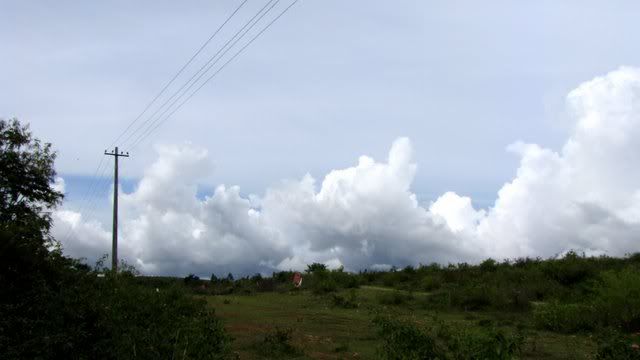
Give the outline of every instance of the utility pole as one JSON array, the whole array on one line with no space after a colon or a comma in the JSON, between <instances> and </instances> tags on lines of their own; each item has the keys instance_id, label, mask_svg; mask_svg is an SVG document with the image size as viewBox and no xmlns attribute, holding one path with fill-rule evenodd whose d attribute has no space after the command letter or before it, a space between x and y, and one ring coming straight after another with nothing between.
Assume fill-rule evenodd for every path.
<instances>
[{"instance_id":1,"label":"utility pole","mask_svg":"<svg viewBox=\"0 0 640 360\"><path fill-rule=\"evenodd\" d=\"M112 241L112 271L117 274L117 268L118 260L117 251L118 237L117 233L118 227L118 157L129 157L129 153L119 152L117 146L116 146L113 152L109 152L105 149L104 155L114 156L115 160L114 173L114 189L113 212L113 218Z\"/></svg>"}]
</instances>

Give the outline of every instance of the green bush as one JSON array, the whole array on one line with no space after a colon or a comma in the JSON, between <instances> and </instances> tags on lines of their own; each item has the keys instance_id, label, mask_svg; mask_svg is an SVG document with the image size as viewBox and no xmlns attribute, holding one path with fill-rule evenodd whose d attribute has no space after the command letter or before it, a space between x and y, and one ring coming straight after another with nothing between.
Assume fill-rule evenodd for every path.
<instances>
[{"instance_id":1,"label":"green bush","mask_svg":"<svg viewBox=\"0 0 640 360\"><path fill-rule=\"evenodd\" d=\"M452 359L459 360L473 360L477 359L498 360L508 360L513 359L521 352L524 342L524 337L519 334L507 335L504 331L493 328L485 328L480 331L458 330L451 335L448 348Z\"/></svg>"},{"instance_id":2,"label":"green bush","mask_svg":"<svg viewBox=\"0 0 640 360\"><path fill-rule=\"evenodd\" d=\"M476 359L491 360L501 360L514 359L520 354L525 338L519 334L510 335L492 327L484 328L479 331L471 331L466 329L446 326L443 322L434 319L430 326L420 327L413 323L379 316L374 319L374 323L379 327L379 333L382 343L380 354L383 359L413 359L468 360Z\"/></svg>"},{"instance_id":3,"label":"green bush","mask_svg":"<svg viewBox=\"0 0 640 360\"><path fill-rule=\"evenodd\" d=\"M423 278L420 285L423 290L429 292L440 289L442 285L442 281L441 277L434 275L428 275Z\"/></svg>"},{"instance_id":4,"label":"green bush","mask_svg":"<svg viewBox=\"0 0 640 360\"><path fill-rule=\"evenodd\" d=\"M621 326L630 331L636 331L640 330L640 271L632 267L628 267L620 271L608 271L603 273L594 288L595 296L594 305L600 315L605 325Z\"/></svg>"},{"instance_id":5,"label":"green bush","mask_svg":"<svg viewBox=\"0 0 640 360\"><path fill-rule=\"evenodd\" d=\"M411 293L409 293L402 291L391 291L380 294L378 298L379 303L383 305L396 305L396 306L405 304L409 302L415 298Z\"/></svg>"},{"instance_id":6,"label":"green bush","mask_svg":"<svg viewBox=\"0 0 640 360\"><path fill-rule=\"evenodd\" d=\"M105 307L105 313L103 319L107 332L112 338L113 346L111 351L116 359L130 357L132 353L137 358L155 359L180 357L191 359L216 359L225 358L229 352L230 339L226 334L221 321L216 318L213 310L208 308L205 301L194 299L178 288L157 292L132 285L124 279L111 278L104 281L100 302Z\"/></svg>"},{"instance_id":7,"label":"green bush","mask_svg":"<svg viewBox=\"0 0 640 360\"><path fill-rule=\"evenodd\" d=\"M466 310L480 310L485 309L491 306L493 302L499 301L505 303L500 298L503 294L496 292L494 288L481 283L476 285L468 286L457 288L451 293L451 300L452 304L460 307Z\"/></svg>"},{"instance_id":8,"label":"green bush","mask_svg":"<svg viewBox=\"0 0 640 360\"><path fill-rule=\"evenodd\" d=\"M332 278L326 277L327 278L314 279L314 282L312 284L312 290L314 294L324 294L334 292L338 290L338 286L336 282Z\"/></svg>"},{"instance_id":9,"label":"green bush","mask_svg":"<svg viewBox=\"0 0 640 360\"><path fill-rule=\"evenodd\" d=\"M264 356L271 357L280 358L288 356L302 355L302 351L296 347L291 343L293 331L291 328L281 328L277 327L266 334L263 340L259 345L258 352Z\"/></svg>"},{"instance_id":10,"label":"green bush","mask_svg":"<svg viewBox=\"0 0 640 360\"><path fill-rule=\"evenodd\" d=\"M379 350L380 358L390 360L409 360L446 359L446 349L439 345L434 337L422 331L412 324L391 319L384 317L376 317L373 322L379 327L379 335L382 339L382 343Z\"/></svg>"},{"instance_id":11,"label":"green bush","mask_svg":"<svg viewBox=\"0 0 640 360\"><path fill-rule=\"evenodd\" d=\"M629 336L616 331L609 330L598 336L597 341L597 351L595 357L598 360L640 360L640 336Z\"/></svg>"},{"instance_id":12,"label":"green bush","mask_svg":"<svg viewBox=\"0 0 640 360\"><path fill-rule=\"evenodd\" d=\"M108 272L106 278L97 278L97 273L63 258L54 265L57 273L49 282L42 282L31 290L31 298L22 300L13 307L0 306L0 311L3 321L0 331L0 349L6 359L40 358L45 359L65 358L70 353L76 358L107 359L119 359L135 357L141 359L167 359L178 356L187 359L225 359L229 354L230 339L226 333L221 322L203 300L195 299L180 286L169 287L158 291L154 288L139 285L132 274L121 273L116 276Z\"/></svg>"},{"instance_id":13,"label":"green bush","mask_svg":"<svg viewBox=\"0 0 640 360\"><path fill-rule=\"evenodd\" d=\"M356 294L354 290L350 290L347 295L332 294L331 300L332 306L348 309L353 309L358 308L358 304Z\"/></svg>"},{"instance_id":14,"label":"green bush","mask_svg":"<svg viewBox=\"0 0 640 360\"><path fill-rule=\"evenodd\" d=\"M598 327L599 323L599 317L594 307L583 304L562 304L556 301L549 302L551 303L537 305L534 309L534 323L537 328L552 331L567 333L571 333L583 331L590 331Z\"/></svg>"}]
</instances>

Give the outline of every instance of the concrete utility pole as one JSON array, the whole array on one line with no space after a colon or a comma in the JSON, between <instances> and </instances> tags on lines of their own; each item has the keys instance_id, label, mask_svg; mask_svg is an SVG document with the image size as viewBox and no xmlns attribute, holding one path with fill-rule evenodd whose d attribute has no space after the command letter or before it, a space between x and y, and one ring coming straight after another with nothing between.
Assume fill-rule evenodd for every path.
<instances>
[{"instance_id":1,"label":"concrete utility pole","mask_svg":"<svg viewBox=\"0 0 640 360\"><path fill-rule=\"evenodd\" d=\"M115 160L114 175L114 189L113 212L113 218L112 241L112 271L117 274L117 267L118 261L117 250L118 236L117 238L118 220L118 157L129 157L128 151L126 154L123 152L118 152L118 147L115 147L114 152L109 152L105 150L104 154L107 155L114 156Z\"/></svg>"}]
</instances>

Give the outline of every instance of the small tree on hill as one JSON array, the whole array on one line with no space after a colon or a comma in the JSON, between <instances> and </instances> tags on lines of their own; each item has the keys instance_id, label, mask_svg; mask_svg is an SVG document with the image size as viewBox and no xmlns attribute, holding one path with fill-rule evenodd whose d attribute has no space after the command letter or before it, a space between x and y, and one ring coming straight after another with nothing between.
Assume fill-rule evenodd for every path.
<instances>
[{"instance_id":1,"label":"small tree on hill","mask_svg":"<svg viewBox=\"0 0 640 360\"><path fill-rule=\"evenodd\" d=\"M307 265L307 269L306 272L309 273L316 273L325 272L327 269L326 265L321 263L313 263L309 265Z\"/></svg>"}]
</instances>

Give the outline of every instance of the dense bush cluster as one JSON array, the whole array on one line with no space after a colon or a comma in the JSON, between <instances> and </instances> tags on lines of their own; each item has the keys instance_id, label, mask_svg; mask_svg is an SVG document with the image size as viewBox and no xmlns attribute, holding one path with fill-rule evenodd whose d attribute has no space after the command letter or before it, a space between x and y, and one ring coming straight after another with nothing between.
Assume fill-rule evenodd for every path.
<instances>
[{"instance_id":1,"label":"dense bush cluster","mask_svg":"<svg viewBox=\"0 0 640 360\"><path fill-rule=\"evenodd\" d=\"M477 265L462 264L443 266L436 264L414 268L409 266L401 270L379 271L375 272L365 271L354 275L360 284L393 287L401 290L416 291L424 291L429 293L425 306L440 309L453 307L463 310L497 310L528 311L534 303L556 301L564 304L584 303L586 299L600 298L600 309L606 310L605 303L615 304L610 309L624 308L625 319L620 321L633 326L639 306L628 297L638 292L640 256L634 255L623 258L597 257L586 257L570 252L561 258L544 260L526 258L500 262L489 259ZM608 318L618 318L617 314L611 313ZM630 298L637 299L638 295Z\"/></svg>"},{"instance_id":2,"label":"dense bush cluster","mask_svg":"<svg viewBox=\"0 0 640 360\"><path fill-rule=\"evenodd\" d=\"M470 359L502 360L512 359L520 353L525 339L519 334L508 334L501 330L492 327L477 331L470 330L459 327L446 326L443 322L433 319L432 323L420 325L410 321L394 319L378 315L373 321L378 327L382 342L380 349L380 354L382 359L405 360L412 359L465 360Z\"/></svg>"},{"instance_id":3,"label":"dense bush cluster","mask_svg":"<svg viewBox=\"0 0 640 360\"><path fill-rule=\"evenodd\" d=\"M590 331L604 327L611 327L620 328L627 331L640 331L640 271L633 267L628 267L618 271L605 271L591 283L589 294L584 297L579 303L562 303L556 300L537 306L534 312L535 323L539 328L554 331L570 333L584 331Z\"/></svg>"},{"instance_id":4,"label":"dense bush cluster","mask_svg":"<svg viewBox=\"0 0 640 360\"><path fill-rule=\"evenodd\" d=\"M0 120L0 233L0 356L4 359L168 359L172 358L193 359L222 359L228 357L230 340L221 323L203 301L198 300L180 288L166 286L161 289L141 285L131 272L127 271L116 274L104 269L93 269L77 260L63 256L56 241L50 236L51 220L50 213L60 202L63 196L51 187L55 174L53 167L55 155L50 146L32 138L29 129L15 121Z\"/></svg>"},{"instance_id":5,"label":"dense bush cluster","mask_svg":"<svg viewBox=\"0 0 640 360\"><path fill-rule=\"evenodd\" d=\"M158 289L140 285L131 273L121 273L117 275L106 271L105 277L98 277L98 272L76 261L54 254L42 267L46 274L29 283L15 284L9 289L3 289L0 307L0 351L5 359L24 359L29 358L52 359L73 357L79 359L122 359L127 358L158 359L178 357L188 359L224 359L229 355L230 338L226 334L221 322L203 300L196 299L181 288L174 286Z\"/></svg>"},{"instance_id":6,"label":"dense bush cluster","mask_svg":"<svg viewBox=\"0 0 640 360\"><path fill-rule=\"evenodd\" d=\"M264 336L263 340L258 346L258 352L264 356L270 358L279 358L295 356L303 354L302 350L292 344L293 333L293 329L289 328L281 328L277 327Z\"/></svg>"}]
</instances>

